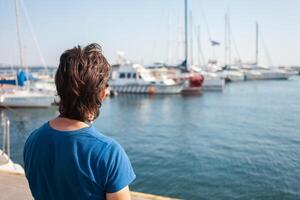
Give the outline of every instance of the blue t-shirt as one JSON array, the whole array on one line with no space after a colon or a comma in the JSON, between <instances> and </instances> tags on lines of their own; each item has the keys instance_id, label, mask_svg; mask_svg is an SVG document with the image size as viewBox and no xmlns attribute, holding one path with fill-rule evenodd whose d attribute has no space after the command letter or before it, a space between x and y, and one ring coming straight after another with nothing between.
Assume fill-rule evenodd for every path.
<instances>
[{"instance_id":1,"label":"blue t-shirt","mask_svg":"<svg viewBox=\"0 0 300 200\"><path fill-rule=\"evenodd\" d=\"M48 122L31 133L25 144L24 151L24 164L25 172L32 194L35 199L67 200L70 199L74 200L78 199L82 200L87 199L92 200L97 199L101 200L105 198L106 193L111 193L116 192L128 185L136 178L130 162L123 148L114 140L98 132L93 126L87 127L74 131L59 131L52 128Z\"/></svg>"}]
</instances>

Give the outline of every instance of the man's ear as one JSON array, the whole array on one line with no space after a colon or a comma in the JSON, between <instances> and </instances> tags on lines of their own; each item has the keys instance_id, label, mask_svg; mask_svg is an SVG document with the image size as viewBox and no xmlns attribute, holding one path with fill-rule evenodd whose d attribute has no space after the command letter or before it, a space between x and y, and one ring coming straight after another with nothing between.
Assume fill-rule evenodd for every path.
<instances>
[{"instance_id":1,"label":"man's ear","mask_svg":"<svg viewBox=\"0 0 300 200\"><path fill-rule=\"evenodd\" d=\"M102 102L105 98L106 96L106 91L105 90L101 90L99 94L99 98Z\"/></svg>"}]
</instances>

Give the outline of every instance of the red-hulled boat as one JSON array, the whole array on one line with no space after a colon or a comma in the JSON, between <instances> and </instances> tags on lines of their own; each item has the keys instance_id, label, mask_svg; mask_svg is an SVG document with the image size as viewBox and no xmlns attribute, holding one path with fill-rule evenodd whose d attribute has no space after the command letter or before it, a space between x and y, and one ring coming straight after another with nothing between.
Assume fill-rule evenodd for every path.
<instances>
[{"instance_id":1,"label":"red-hulled boat","mask_svg":"<svg viewBox=\"0 0 300 200\"><path fill-rule=\"evenodd\" d=\"M204 76L200 74L190 74L186 83L186 84L182 90L182 92L181 93L185 95L193 95L200 94L202 90L202 86L204 81Z\"/></svg>"}]
</instances>

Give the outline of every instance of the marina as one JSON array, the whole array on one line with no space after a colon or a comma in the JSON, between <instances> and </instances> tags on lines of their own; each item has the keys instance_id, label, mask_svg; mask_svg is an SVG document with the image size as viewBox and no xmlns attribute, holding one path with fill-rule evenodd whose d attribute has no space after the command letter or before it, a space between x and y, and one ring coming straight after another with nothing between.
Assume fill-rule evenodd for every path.
<instances>
[{"instance_id":1,"label":"marina","mask_svg":"<svg viewBox=\"0 0 300 200\"><path fill-rule=\"evenodd\" d=\"M209 92L194 96L170 95L145 95L126 94L107 99L100 114L100 118L93 123L95 127L120 142L128 154L138 178L133 183L131 187L133 191L148 193L182 199L233 199L242 197L246 199L300 199L299 187L300 173L299 146L300 142L299 138L300 88L300 77L296 76L288 80L250 81L228 83L222 92ZM10 110L4 109L0 110L11 120L11 158L14 162L22 164L23 145L30 132L41 125L46 121L58 115L56 106L48 108L21 108Z\"/></svg>"}]
</instances>

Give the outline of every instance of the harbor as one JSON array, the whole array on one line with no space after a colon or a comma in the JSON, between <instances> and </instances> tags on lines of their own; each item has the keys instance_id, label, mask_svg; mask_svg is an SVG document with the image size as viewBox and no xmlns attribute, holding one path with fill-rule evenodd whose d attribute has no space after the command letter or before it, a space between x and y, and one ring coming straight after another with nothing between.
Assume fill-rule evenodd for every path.
<instances>
[{"instance_id":1,"label":"harbor","mask_svg":"<svg viewBox=\"0 0 300 200\"><path fill-rule=\"evenodd\" d=\"M170 95L142 95L126 94L107 99L100 114L100 118L94 122L94 126L105 134L114 138L122 144L128 155L136 172L137 178L130 187L135 191L182 199L231 199L243 197L255 199L259 198L270 199L299 199L299 170L300 162L299 157L299 121L300 77L296 76L287 81L250 81L228 84L223 92L212 92L194 96ZM41 125L46 121L58 115L56 106L48 108L20 108L11 110L1 109L11 121L11 159L16 163L23 164L23 145L30 132Z\"/></svg>"}]
</instances>

